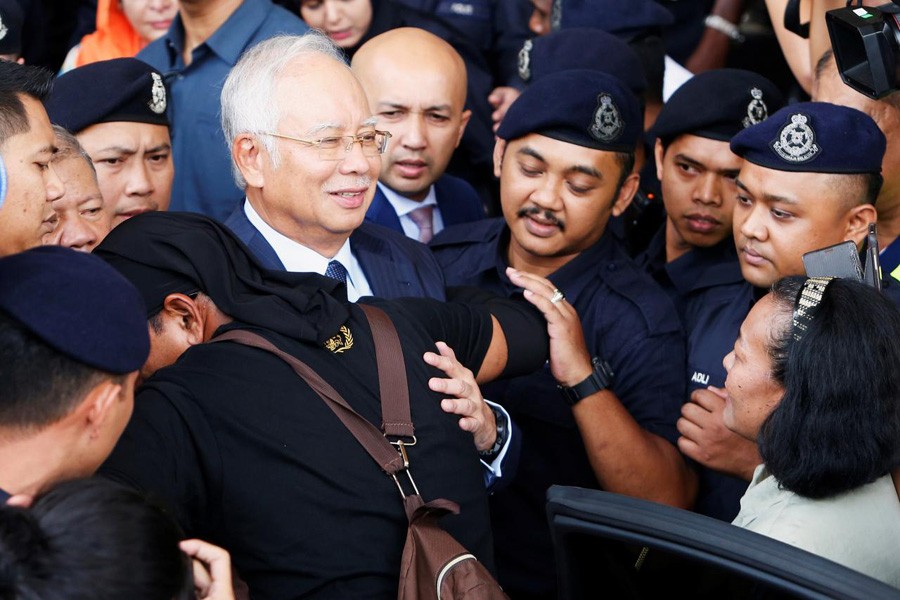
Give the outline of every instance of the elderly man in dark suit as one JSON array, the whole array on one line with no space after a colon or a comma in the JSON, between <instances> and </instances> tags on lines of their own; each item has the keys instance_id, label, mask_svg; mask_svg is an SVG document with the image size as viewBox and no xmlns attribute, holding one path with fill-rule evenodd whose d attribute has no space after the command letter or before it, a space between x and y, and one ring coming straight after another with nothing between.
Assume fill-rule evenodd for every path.
<instances>
[{"instance_id":1,"label":"elderly man in dark suit","mask_svg":"<svg viewBox=\"0 0 900 600\"><path fill-rule=\"evenodd\" d=\"M311 33L301 37L280 37L264 42L245 54L229 75L222 93L222 125L231 144L235 179L245 190L246 199L225 222L251 249L267 268L324 274L346 283L349 300L372 295L391 298L406 296L444 298L444 282L438 265L426 247L386 228L362 222L372 200L389 134L377 129L361 85L344 61L341 52L322 34Z\"/></svg>"}]
</instances>

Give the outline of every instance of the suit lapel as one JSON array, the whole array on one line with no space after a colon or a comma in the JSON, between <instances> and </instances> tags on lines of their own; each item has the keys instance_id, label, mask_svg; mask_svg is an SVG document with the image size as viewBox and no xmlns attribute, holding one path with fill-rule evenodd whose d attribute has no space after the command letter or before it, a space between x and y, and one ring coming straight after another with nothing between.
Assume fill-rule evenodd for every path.
<instances>
[{"instance_id":1,"label":"suit lapel","mask_svg":"<svg viewBox=\"0 0 900 600\"><path fill-rule=\"evenodd\" d=\"M273 270L284 270L284 266L271 246L264 237L251 223L244 212L243 202L241 202L224 223L235 233L235 235L248 246L254 255L262 264L265 268Z\"/></svg>"},{"instance_id":2,"label":"suit lapel","mask_svg":"<svg viewBox=\"0 0 900 600\"><path fill-rule=\"evenodd\" d=\"M402 225L393 207L387 199L380 187L376 185L376 192L372 202L367 212L367 217L370 221L398 232L403 233Z\"/></svg>"},{"instance_id":3,"label":"suit lapel","mask_svg":"<svg viewBox=\"0 0 900 600\"><path fill-rule=\"evenodd\" d=\"M394 256L391 245L377 236L377 231L372 231L369 225L365 223L354 231L350 238L352 251L361 265L374 295L381 297L392 298L407 296L415 296L423 294L409 260L397 260Z\"/></svg>"}]
</instances>

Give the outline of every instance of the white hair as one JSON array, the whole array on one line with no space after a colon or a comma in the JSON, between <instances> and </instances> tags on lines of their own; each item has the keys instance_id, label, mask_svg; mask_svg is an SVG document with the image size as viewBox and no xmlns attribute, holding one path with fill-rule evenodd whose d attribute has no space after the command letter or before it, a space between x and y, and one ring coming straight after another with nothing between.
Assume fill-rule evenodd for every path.
<instances>
[{"instance_id":1,"label":"white hair","mask_svg":"<svg viewBox=\"0 0 900 600\"><path fill-rule=\"evenodd\" d=\"M89 166L94 182L98 183L96 169L92 159L74 135L60 125L54 124L52 126L55 137L55 143L57 150L53 154L50 162L55 163L72 158L76 158L80 159Z\"/></svg>"},{"instance_id":2,"label":"white hair","mask_svg":"<svg viewBox=\"0 0 900 600\"><path fill-rule=\"evenodd\" d=\"M275 86L277 78L287 65L297 59L309 55L317 55L329 57L347 66L343 52L325 35L314 29L301 36L281 35L265 40L245 52L230 72L224 84L221 95L221 115L222 127L229 148L239 134L248 133L257 135L269 154L274 167L278 167L278 156L273 137L263 134L275 130L280 118L279 108L274 101ZM246 188L246 183L237 165L231 164L235 182L242 189Z\"/></svg>"}]
</instances>

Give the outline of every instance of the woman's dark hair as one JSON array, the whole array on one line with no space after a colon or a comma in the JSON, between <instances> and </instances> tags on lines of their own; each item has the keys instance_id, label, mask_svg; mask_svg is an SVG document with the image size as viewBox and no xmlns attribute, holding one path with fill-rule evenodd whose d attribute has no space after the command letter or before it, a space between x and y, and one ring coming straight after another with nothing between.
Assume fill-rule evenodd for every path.
<instances>
[{"instance_id":1,"label":"woman's dark hair","mask_svg":"<svg viewBox=\"0 0 900 600\"><path fill-rule=\"evenodd\" d=\"M785 489L810 498L826 498L867 484L886 474L897 464L900 457L900 313L890 301L871 287L850 280L834 279L827 285L820 304L812 310L812 318L799 340L795 340L793 327L789 326L770 340L770 352L774 362L773 377L785 388L784 397L762 425L758 439L760 452L766 467ZM802 277L789 277L776 282L771 291L779 308L792 315L798 294L806 279Z\"/></svg>"},{"instance_id":2,"label":"woman's dark hair","mask_svg":"<svg viewBox=\"0 0 900 600\"><path fill-rule=\"evenodd\" d=\"M177 524L158 507L149 502L138 492L99 478L65 483L38 498L30 510L0 505L0 597L4 600L117 600L125 598L136 600L186 600L193 597L190 559L177 546L183 535Z\"/></svg>"}]
</instances>

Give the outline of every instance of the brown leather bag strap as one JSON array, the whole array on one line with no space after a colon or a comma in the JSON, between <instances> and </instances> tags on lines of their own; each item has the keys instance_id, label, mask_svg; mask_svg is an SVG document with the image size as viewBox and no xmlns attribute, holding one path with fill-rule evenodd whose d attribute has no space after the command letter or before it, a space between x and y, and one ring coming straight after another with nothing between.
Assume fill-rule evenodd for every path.
<instances>
[{"instance_id":1,"label":"brown leather bag strap","mask_svg":"<svg viewBox=\"0 0 900 600\"><path fill-rule=\"evenodd\" d=\"M386 436L412 438L414 434L414 427L411 419L409 393L405 363L397 330L388 316L382 309L370 305L358 304L368 319L372 332L375 347L383 420L382 427Z\"/></svg>"},{"instance_id":2,"label":"brown leather bag strap","mask_svg":"<svg viewBox=\"0 0 900 600\"><path fill-rule=\"evenodd\" d=\"M405 468L404 459L378 429L355 411L337 391L304 362L285 352L257 333L245 330L234 329L214 338L211 342L231 341L268 351L288 363L300 377L306 381L310 386L326 403L351 433L382 469L393 476Z\"/></svg>"}]
</instances>

